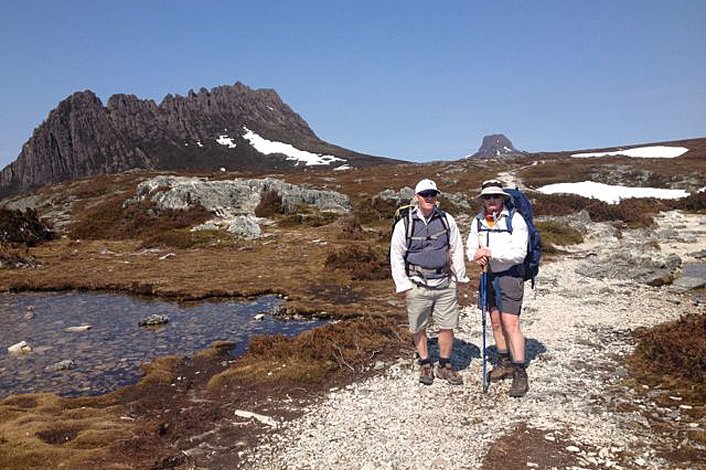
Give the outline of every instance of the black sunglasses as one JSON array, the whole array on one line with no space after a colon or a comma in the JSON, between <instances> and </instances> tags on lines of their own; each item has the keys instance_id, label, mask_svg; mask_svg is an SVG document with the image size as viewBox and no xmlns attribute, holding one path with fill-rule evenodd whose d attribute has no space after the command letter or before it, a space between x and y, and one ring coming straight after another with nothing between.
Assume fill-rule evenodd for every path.
<instances>
[{"instance_id":1,"label":"black sunglasses","mask_svg":"<svg viewBox=\"0 0 706 470\"><path fill-rule=\"evenodd\" d=\"M499 199L503 197L499 195L485 195L481 197L485 200L495 199Z\"/></svg>"},{"instance_id":2,"label":"black sunglasses","mask_svg":"<svg viewBox=\"0 0 706 470\"><path fill-rule=\"evenodd\" d=\"M430 197L436 197L438 196L438 192L437 191L429 190L427 191L425 191L418 193L421 197L425 198Z\"/></svg>"}]
</instances>

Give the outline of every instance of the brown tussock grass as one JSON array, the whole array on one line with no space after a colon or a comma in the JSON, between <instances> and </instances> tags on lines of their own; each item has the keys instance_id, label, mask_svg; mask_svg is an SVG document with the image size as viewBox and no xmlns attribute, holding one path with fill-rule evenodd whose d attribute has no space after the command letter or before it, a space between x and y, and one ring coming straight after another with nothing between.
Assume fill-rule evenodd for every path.
<instances>
[{"instance_id":1,"label":"brown tussock grass","mask_svg":"<svg viewBox=\"0 0 706 470\"><path fill-rule=\"evenodd\" d=\"M247 355L235 363L231 368L213 377L209 383L209 387L217 388L229 383L276 382L320 382L335 371L342 369L362 373L364 368L377 353L384 349L397 349L410 341L409 335L391 319L375 318L365 318L332 323L303 333L293 338L288 338L282 335L252 337L250 342Z\"/></svg>"},{"instance_id":2,"label":"brown tussock grass","mask_svg":"<svg viewBox=\"0 0 706 470\"><path fill-rule=\"evenodd\" d=\"M77 409L72 401L52 394L34 394L5 398L0 403L0 467L5 469L37 469L54 468L60 464L67 468L89 468L98 461L110 455L111 444L122 439L128 439L132 434L132 424L120 419L108 408L96 408L88 407ZM117 463L105 468L127 468Z\"/></svg>"}]
</instances>

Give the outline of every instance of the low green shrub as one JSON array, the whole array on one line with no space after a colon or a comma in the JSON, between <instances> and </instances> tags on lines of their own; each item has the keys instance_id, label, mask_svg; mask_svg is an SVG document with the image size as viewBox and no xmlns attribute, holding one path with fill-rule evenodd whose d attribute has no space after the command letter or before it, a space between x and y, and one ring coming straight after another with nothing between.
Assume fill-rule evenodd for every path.
<instances>
[{"instance_id":1,"label":"low green shrub","mask_svg":"<svg viewBox=\"0 0 706 470\"><path fill-rule=\"evenodd\" d=\"M544 249L545 245L564 246L578 244L583 242L583 236L579 231L565 224L554 221L543 221L535 223L540 232L542 239L542 248Z\"/></svg>"}]
</instances>

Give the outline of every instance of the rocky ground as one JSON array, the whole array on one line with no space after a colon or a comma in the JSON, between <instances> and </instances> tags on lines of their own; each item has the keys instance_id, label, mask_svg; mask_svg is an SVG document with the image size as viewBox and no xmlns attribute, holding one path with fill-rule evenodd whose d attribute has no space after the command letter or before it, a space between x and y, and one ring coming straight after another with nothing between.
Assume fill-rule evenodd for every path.
<instances>
[{"instance_id":1,"label":"rocky ground","mask_svg":"<svg viewBox=\"0 0 706 470\"><path fill-rule=\"evenodd\" d=\"M605 224L590 226L584 242L552 263L543 264L535 291L527 290L522 321L528 348L530 391L522 400L508 398L509 382L493 384L486 395L481 392L481 359L482 331L479 311L471 306L463 309L453 359L466 384L454 387L438 380L431 386L420 385L411 355L392 363L377 363L378 375L342 388L331 388L323 398L308 406L301 417L266 423L253 420L251 425L271 429L257 445L240 452L241 468L284 469L336 469L493 468L706 468L704 404L642 384L629 388L623 360L634 348L633 332L690 313L705 312L704 298L671 286L649 287L610 269L610 257L628 253L635 257L667 258L674 253L685 261L694 260L694 254L706 247L705 217L672 212L659 216L660 229L653 232L626 232L622 237ZM488 345L493 344L488 330ZM595 275L602 269L604 277Z\"/></svg>"}]
</instances>

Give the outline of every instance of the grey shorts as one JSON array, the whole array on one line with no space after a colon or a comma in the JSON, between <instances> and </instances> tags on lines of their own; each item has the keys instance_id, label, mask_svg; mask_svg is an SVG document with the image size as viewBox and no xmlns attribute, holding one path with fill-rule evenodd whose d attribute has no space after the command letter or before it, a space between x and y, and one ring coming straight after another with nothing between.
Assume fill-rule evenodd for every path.
<instances>
[{"instance_id":1,"label":"grey shorts","mask_svg":"<svg viewBox=\"0 0 706 470\"><path fill-rule=\"evenodd\" d=\"M509 275L495 276L491 274L489 279L487 296L488 302L487 308L489 312L494 310L498 310L503 313L516 315L520 315L522 306L524 291L524 282L522 278ZM479 308L484 308L479 303Z\"/></svg>"},{"instance_id":2,"label":"grey shorts","mask_svg":"<svg viewBox=\"0 0 706 470\"><path fill-rule=\"evenodd\" d=\"M409 328L412 333L416 333L429 327L430 319L433 319L436 325L441 329L453 329L458 326L459 318L458 297L456 283L452 281L447 287L436 289L432 289L419 286L413 287L407 294L407 308L409 324Z\"/></svg>"}]
</instances>

